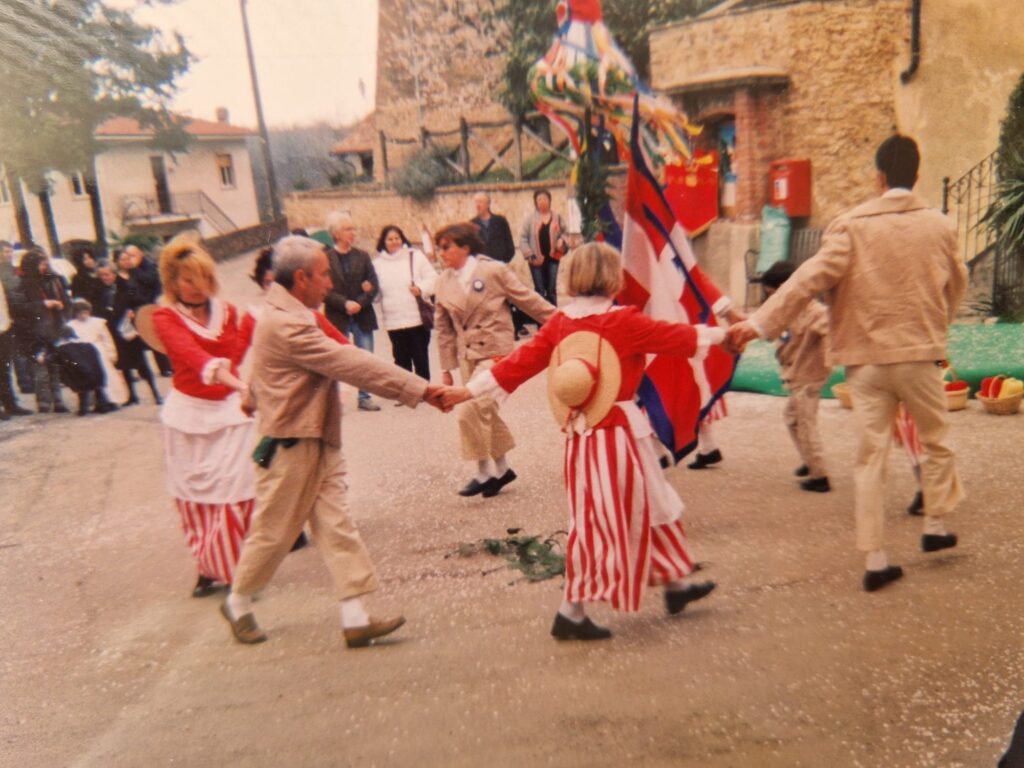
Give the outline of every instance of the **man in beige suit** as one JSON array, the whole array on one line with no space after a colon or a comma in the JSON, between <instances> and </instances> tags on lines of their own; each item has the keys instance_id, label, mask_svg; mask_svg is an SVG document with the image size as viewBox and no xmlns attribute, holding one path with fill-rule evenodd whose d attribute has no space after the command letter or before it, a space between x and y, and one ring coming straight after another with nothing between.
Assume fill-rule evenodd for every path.
<instances>
[{"instance_id":1,"label":"man in beige suit","mask_svg":"<svg viewBox=\"0 0 1024 768\"><path fill-rule=\"evenodd\" d=\"M368 616L360 597L378 588L378 576L358 532L349 518L346 501L345 467L341 451L341 411L337 381L342 381L413 407L427 398L435 405L442 389L361 349L332 339L325 333L326 319L315 311L331 288L329 259L321 245L307 237L285 237L274 248L275 284L271 286L253 337L252 398L257 414L257 431L263 438L254 457L258 460L256 511L236 569L232 591L221 608L238 642L255 644L266 639L251 610L251 597L268 583L308 519L318 548L334 580L346 643L350 647L362 646L399 628L404 618L375 619Z\"/></svg>"},{"instance_id":2,"label":"man in beige suit","mask_svg":"<svg viewBox=\"0 0 1024 768\"><path fill-rule=\"evenodd\" d=\"M964 496L947 438L948 428L941 362L946 356L948 328L966 289L966 270L957 253L955 230L949 220L911 192L918 176L919 154L914 140L896 134L881 144L875 156L881 196L838 217L828 228L822 246L751 318L730 328L728 342L736 351L758 335L773 339L792 322L814 296L823 291L830 303L830 364L845 365L853 402L859 445L855 474L855 505L858 549L868 553L863 588L872 592L903 576L901 567L889 564L883 545L885 470L895 412L903 401L917 425L925 457L921 474L925 513L922 550L932 552L956 546L957 536L946 531L943 520Z\"/></svg>"},{"instance_id":3,"label":"man in beige suit","mask_svg":"<svg viewBox=\"0 0 1024 768\"><path fill-rule=\"evenodd\" d=\"M448 226L435 235L440 257L446 268L435 283L436 316L435 325L445 386L453 385L453 370L459 369L465 384L477 370L493 366L495 359L514 351L514 333L509 301L541 324L555 311L554 307L521 282L507 265L482 256L484 245L473 223ZM508 464L506 455L515 445L511 432L500 416L497 403L492 398L479 398L462 405L458 413L463 459L477 463L477 474L458 493L463 496L494 496L517 477Z\"/></svg>"}]
</instances>

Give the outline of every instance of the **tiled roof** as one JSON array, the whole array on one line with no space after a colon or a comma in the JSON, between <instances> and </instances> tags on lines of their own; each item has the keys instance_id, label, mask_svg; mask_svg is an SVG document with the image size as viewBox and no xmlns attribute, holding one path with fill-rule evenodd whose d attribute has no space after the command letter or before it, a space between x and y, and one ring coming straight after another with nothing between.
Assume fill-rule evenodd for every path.
<instances>
[{"instance_id":1,"label":"tiled roof","mask_svg":"<svg viewBox=\"0 0 1024 768\"><path fill-rule=\"evenodd\" d=\"M372 152L378 140L378 135L374 123L374 115L371 114L354 126L345 137L332 148L331 155L359 154Z\"/></svg>"},{"instance_id":2,"label":"tiled roof","mask_svg":"<svg viewBox=\"0 0 1024 768\"><path fill-rule=\"evenodd\" d=\"M196 138L244 137L256 134L253 130L224 123L199 119L180 118L186 122L185 131ZM115 117L104 122L97 129L96 134L97 138L142 138L154 136L154 129L149 127L143 128L135 118Z\"/></svg>"}]
</instances>

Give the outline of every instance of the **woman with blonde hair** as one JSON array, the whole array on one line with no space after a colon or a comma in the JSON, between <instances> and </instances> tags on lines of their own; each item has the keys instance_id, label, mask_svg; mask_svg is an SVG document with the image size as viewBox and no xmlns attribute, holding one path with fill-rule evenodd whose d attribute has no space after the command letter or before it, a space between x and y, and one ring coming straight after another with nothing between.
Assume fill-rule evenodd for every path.
<instances>
[{"instance_id":1,"label":"woman with blonde hair","mask_svg":"<svg viewBox=\"0 0 1024 768\"><path fill-rule=\"evenodd\" d=\"M239 318L235 307L217 297L218 285L214 260L199 244L177 238L162 249L159 266L164 292L161 307L139 319L140 332L155 347L168 354L174 368L172 388L161 411L164 435L168 490L175 500L189 547L197 561L199 576L192 596L201 597L212 593L219 584L230 584L252 514L255 494L254 472L248 455L255 440L253 419L242 411L242 397L248 388L238 377L238 364L245 350L239 335Z\"/></svg>"},{"instance_id":2,"label":"woman with blonde hair","mask_svg":"<svg viewBox=\"0 0 1024 768\"><path fill-rule=\"evenodd\" d=\"M557 639L595 640L609 638L612 632L593 623L584 612L585 602L606 601L619 611L638 611L645 586L664 585L667 613L676 615L691 601L705 597L714 587L713 581L690 585L683 581L696 567L680 518L684 504L660 470L656 440L650 423L634 402L649 354L671 354L690 358L725 338L721 329L657 321L641 313L636 307L613 305L624 282L619 252L605 244L591 243L574 251L566 264L568 293L574 300L553 315L533 338L489 369L477 373L465 388L453 389L445 398L446 407L476 396L501 400L539 372L548 370L548 396L553 413L566 435L564 466L570 514L566 559L566 592L550 633Z\"/></svg>"}]
</instances>

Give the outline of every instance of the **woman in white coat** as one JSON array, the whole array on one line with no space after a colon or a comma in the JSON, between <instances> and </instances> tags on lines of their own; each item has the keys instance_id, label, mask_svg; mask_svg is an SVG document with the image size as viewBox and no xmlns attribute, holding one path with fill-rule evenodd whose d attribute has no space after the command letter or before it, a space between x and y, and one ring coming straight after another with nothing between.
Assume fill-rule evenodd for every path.
<instances>
[{"instance_id":1,"label":"woman in white coat","mask_svg":"<svg viewBox=\"0 0 1024 768\"><path fill-rule=\"evenodd\" d=\"M413 249L399 226L389 225L383 228L377 244L378 253L373 263L379 282L379 294L383 327L389 335L395 364L425 379L430 380L428 352L431 328L424 320L433 316L432 301L427 297L432 297L437 276L436 270L421 251ZM429 312L421 313L420 302L426 302Z\"/></svg>"}]
</instances>

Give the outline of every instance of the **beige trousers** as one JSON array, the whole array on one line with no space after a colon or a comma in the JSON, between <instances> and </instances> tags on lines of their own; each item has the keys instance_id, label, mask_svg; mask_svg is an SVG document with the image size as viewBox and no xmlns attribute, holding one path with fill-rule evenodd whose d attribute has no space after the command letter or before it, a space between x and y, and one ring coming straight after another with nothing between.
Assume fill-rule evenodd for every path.
<instances>
[{"instance_id":1,"label":"beige trousers","mask_svg":"<svg viewBox=\"0 0 1024 768\"><path fill-rule=\"evenodd\" d=\"M846 373L852 399L859 444L855 472L855 505L858 550L869 551L883 549L884 497L888 451L892 442L893 424L899 402L903 401L916 424L924 455L921 467L921 484L926 515L942 517L952 512L964 495L955 465L954 455L948 444L947 402L942 382L942 369L933 362L911 362L883 365L848 366Z\"/></svg>"},{"instance_id":2,"label":"beige trousers","mask_svg":"<svg viewBox=\"0 0 1024 768\"><path fill-rule=\"evenodd\" d=\"M792 439L803 462L809 468L809 478L826 477L828 473L824 461L823 448L817 425L817 417L822 384L797 384L788 385L789 395L784 412L784 422L788 428Z\"/></svg>"},{"instance_id":3,"label":"beige trousers","mask_svg":"<svg viewBox=\"0 0 1024 768\"><path fill-rule=\"evenodd\" d=\"M508 427L500 417L498 404L492 397L473 399L461 405L457 413L461 439L461 450L463 459L469 461L478 461L502 457L515 447L515 441ZM463 384L467 383L477 370L485 370L493 366L493 360L481 360L471 361L463 360L459 363Z\"/></svg>"},{"instance_id":4,"label":"beige trousers","mask_svg":"<svg viewBox=\"0 0 1024 768\"><path fill-rule=\"evenodd\" d=\"M238 594L251 595L261 590L270 580L308 520L315 543L333 578L337 597L341 600L370 592L378 588L378 578L365 546L348 515L346 500L345 466L340 449L329 447L318 439L301 439L289 449L279 444L269 469L256 466L256 508L235 574L233 589Z\"/></svg>"}]
</instances>

